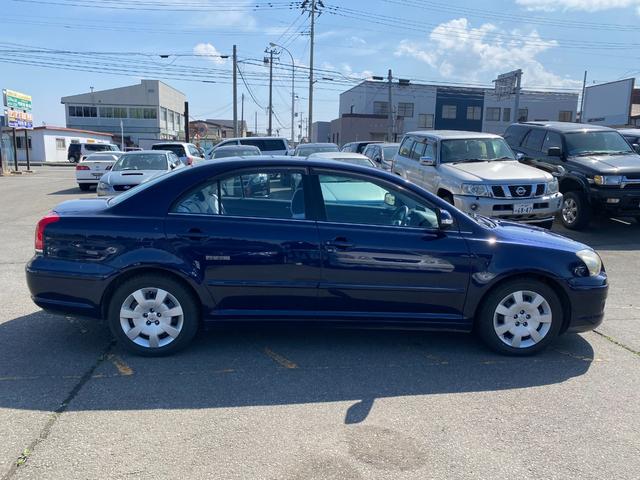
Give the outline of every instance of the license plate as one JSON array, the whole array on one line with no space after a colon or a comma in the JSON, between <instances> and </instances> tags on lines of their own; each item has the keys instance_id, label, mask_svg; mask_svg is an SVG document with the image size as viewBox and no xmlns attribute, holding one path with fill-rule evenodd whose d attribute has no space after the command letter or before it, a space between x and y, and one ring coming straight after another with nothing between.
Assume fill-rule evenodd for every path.
<instances>
[{"instance_id":1,"label":"license plate","mask_svg":"<svg viewBox=\"0 0 640 480\"><path fill-rule=\"evenodd\" d=\"M531 204L514 204L513 209L513 214L529 214L533 213L533 205Z\"/></svg>"},{"instance_id":2,"label":"license plate","mask_svg":"<svg viewBox=\"0 0 640 480\"><path fill-rule=\"evenodd\" d=\"M100 177L104 174L100 173L93 173L91 174L95 177Z\"/></svg>"}]
</instances>

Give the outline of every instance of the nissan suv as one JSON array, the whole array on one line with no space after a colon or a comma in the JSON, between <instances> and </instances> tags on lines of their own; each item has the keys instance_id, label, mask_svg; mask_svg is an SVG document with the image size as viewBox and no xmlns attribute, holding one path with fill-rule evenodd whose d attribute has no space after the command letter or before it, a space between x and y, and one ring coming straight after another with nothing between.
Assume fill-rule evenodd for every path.
<instances>
[{"instance_id":1,"label":"nissan suv","mask_svg":"<svg viewBox=\"0 0 640 480\"><path fill-rule=\"evenodd\" d=\"M528 223L551 229L555 216L562 204L562 196L558 190L558 182L551 174L518 162L514 153L502 137L489 133L454 131L419 131L406 134L395 157L393 167L395 173L423 187L464 211L468 213Z\"/></svg>"},{"instance_id":2,"label":"nissan suv","mask_svg":"<svg viewBox=\"0 0 640 480\"><path fill-rule=\"evenodd\" d=\"M602 213L613 216L635 217L636 221L640 218L640 157L631 144L619 132L608 127L584 124L560 122L527 122L511 125L505 133L505 138L509 144L520 156L521 161L549 172L555 172L560 182L560 191L565 195L560 219L566 228L578 230L585 228L594 213Z\"/></svg>"}]
</instances>

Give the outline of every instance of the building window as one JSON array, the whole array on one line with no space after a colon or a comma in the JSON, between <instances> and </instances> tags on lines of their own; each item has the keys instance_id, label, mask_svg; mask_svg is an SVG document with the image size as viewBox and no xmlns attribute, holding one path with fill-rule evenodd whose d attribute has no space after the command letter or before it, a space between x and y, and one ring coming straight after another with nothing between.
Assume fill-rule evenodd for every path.
<instances>
[{"instance_id":1,"label":"building window","mask_svg":"<svg viewBox=\"0 0 640 480\"><path fill-rule=\"evenodd\" d=\"M97 117L97 107L89 107L85 106L84 108L83 106L83 116L86 117L90 118Z\"/></svg>"},{"instance_id":2,"label":"building window","mask_svg":"<svg viewBox=\"0 0 640 480\"><path fill-rule=\"evenodd\" d=\"M389 106L388 102L375 101L373 104L373 109L374 109L373 113L377 115L388 115L389 113Z\"/></svg>"},{"instance_id":3,"label":"building window","mask_svg":"<svg viewBox=\"0 0 640 480\"><path fill-rule=\"evenodd\" d=\"M442 118L445 119L456 119L457 115L457 107L454 105L443 105L442 108Z\"/></svg>"},{"instance_id":4,"label":"building window","mask_svg":"<svg viewBox=\"0 0 640 480\"><path fill-rule=\"evenodd\" d=\"M113 114L114 118L128 118L127 112L127 108L123 107L113 107Z\"/></svg>"},{"instance_id":5,"label":"building window","mask_svg":"<svg viewBox=\"0 0 640 480\"><path fill-rule=\"evenodd\" d=\"M560 111L559 114L559 121L562 122L572 122L573 118L572 111Z\"/></svg>"},{"instance_id":6,"label":"building window","mask_svg":"<svg viewBox=\"0 0 640 480\"><path fill-rule=\"evenodd\" d=\"M66 150L66 142L65 138L56 138L56 149L59 150Z\"/></svg>"},{"instance_id":7,"label":"building window","mask_svg":"<svg viewBox=\"0 0 640 480\"><path fill-rule=\"evenodd\" d=\"M165 108L161 108L161 119L166 125L167 119L167 109Z\"/></svg>"},{"instance_id":8,"label":"building window","mask_svg":"<svg viewBox=\"0 0 640 480\"><path fill-rule=\"evenodd\" d=\"M503 108L503 114L502 118L503 122L510 122L511 120L511 108Z\"/></svg>"},{"instance_id":9,"label":"building window","mask_svg":"<svg viewBox=\"0 0 640 480\"><path fill-rule=\"evenodd\" d=\"M176 122L176 130L179 131L180 131L182 126L182 122L183 116L178 113L175 114Z\"/></svg>"},{"instance_id":10,"label":"building window","mask_svg":"<svg viewBox=\"0 0 640 480\"><path fill-rule=\"evenodd\" d=\"M68 107L69 111L69 116L72 117L83 117L83 107L75 106L70 106Z\"/></svg>"},{"instance_id":11,"label":"building window","mask_svg":"<svg viewBox=\"0 0 640 480\"><path fill-rule=\"evenodd\" d=\"M399 102L398 105L398 111L397 116L400 117L412 118L414 115L414 105L413 103L409 103Z\"/></svg>"},{"instance_id":12,"label":"building window","mask_svg":"<svg viewBox=\"0 0 640 480\"><path fill-rule=\"evenodd\" d=\"M168 121L171 130L173 130L175 129L174 112L172 111L168 111L169 119L169 123Z\"/></svg>"},{"instance_id":13,"label":"building window","mask_svg":"<svg viewBox=\"0 0 640 480\"><path fill-rule=\"evenodd\" d=\"M488 121L500 121L500 110L502 110L498 107L487 107L486 111L486 115L485 119Z\"/></svg>"},{"instance_id":14,"label":"building window","mask_svg":"<svg viewBox=\"0 0 640 480\"><path fill-rule=\"evenodd\" d=\"M145 108L144 111L144 118L147 119L156 119L157 117L157 110L154 108Z\"/></svg>"},{"instance_id":15,"label":"building window","mask_svg":"<svg viewBox=\"0 0 640 480\"><path fill-rule=\"evenodd\" d=\"M100 107L100 117L105 118L113 118L113 107Z\"/></svg>"},{"instance_id":16,"label":"building window","mask_svg":"<svg viewBox=\"0 0 640 480\"><path fill-rule=\"evenodd\" d=\"M467 109L467 120L481 120L482 118L482 110L480 106L468 106Z\"/></svg>"},{"instance_id":17,"label":"building window","mask_svg":"<svg viewBox=\"0 0 640 480\"><path fill-rule=\"evenodd\" d=\"M433 129L434 119L434 115L432 114L419 114L418 117L418 128L423 129Z\"/></svg>"},{"instance_id":18,"label":"building window","mask_svg":"<svg viewBox=\"0 0 640 480\"><path fill-rule=\"evenodd\" d=\"M133 119L140 119L144 118L144 109L142 108L129 108L129 117Z\"/></svg>"},{"instance_id":19,"label":"building window","mask_svg":"<svg viewBox=\"0 0 640 480\"><path fill-rule=\"evenodd\" d=\"M528 119L528 108L518 109L518 117L517 121L520 122L526 122Z\"/></svg>"}]
</instances>

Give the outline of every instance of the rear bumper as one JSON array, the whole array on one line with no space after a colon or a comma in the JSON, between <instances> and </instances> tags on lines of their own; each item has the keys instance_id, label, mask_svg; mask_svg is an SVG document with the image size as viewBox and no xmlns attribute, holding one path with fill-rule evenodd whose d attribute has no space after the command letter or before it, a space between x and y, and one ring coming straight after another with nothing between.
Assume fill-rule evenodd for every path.
<instances>
[{"instance_id":1,"label":"rear bumper","mask_svg":"<svg viewBox=\"0 0 640 480\"><path fill-rule=\"evenodd\" d=\"M606 300L608 292L608 283L606 275L604 274L595 277L581 278L575 278L568 281L568 294L570 298L571 306L571 314L566 331L569 332L583 332L592 330L598 327L602 322L604 318Z\"/></svg>"},{"instance_id":2,"label":"rear bumper","mask_svg":"<svg viewBox=\"0 0 640 480\"><path fill-rule=\"evenodd\" d=\"M477 197L462 195L454 195L454 202L456 207L467 213L477 213L484 216L511 220L526 223L537 223L541 222L552 221L561 207L563 196L560 192L555 194L547 195L541 197L520 199L506 198ZM533 206L533 210L531 214L514 214L514 204L525 204Z\"/></svg>"},{"instance_id":3,"label":"rear bumper","mask_svg":"<svg viewBox=\"0 0 640 480\"><path fill-rule=\"evenodd\" d=\"M640 189L629 189L628 187L624 189L618 188L591 188L589 195L591 204L598 209L603 210L611 214L616 214L622 216L640 216Z\"/></svg>"}]
</instances>

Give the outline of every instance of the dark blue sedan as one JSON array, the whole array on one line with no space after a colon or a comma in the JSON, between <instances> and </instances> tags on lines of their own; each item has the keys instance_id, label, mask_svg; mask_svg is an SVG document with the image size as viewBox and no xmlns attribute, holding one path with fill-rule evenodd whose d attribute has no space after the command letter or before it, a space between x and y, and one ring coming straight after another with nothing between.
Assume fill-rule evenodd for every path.
<instances>
[{"instance_id":1,"label":"dark blue sedan","mask_svg":"<svg viewBox=\"0 0 640 480\"><path fill-rule=\"evenodd\" d=\"M208 163L163 175L111 199L65 201L39 222L36 232L36 253L26 267L28 284L35 303L44 309L105 319L117 339L128 349L142 355L168 355L188 345L201 324L250 321L317 322L379 328L408 328L476 332L493 350L518 356L539 351L561 333L591 330L602 322L608 282L600 257L590 247L534 227L467 215L419 187L384 171L329 161L301 160L289 157L256 157Z\"/></svg>"}]
</instances>

